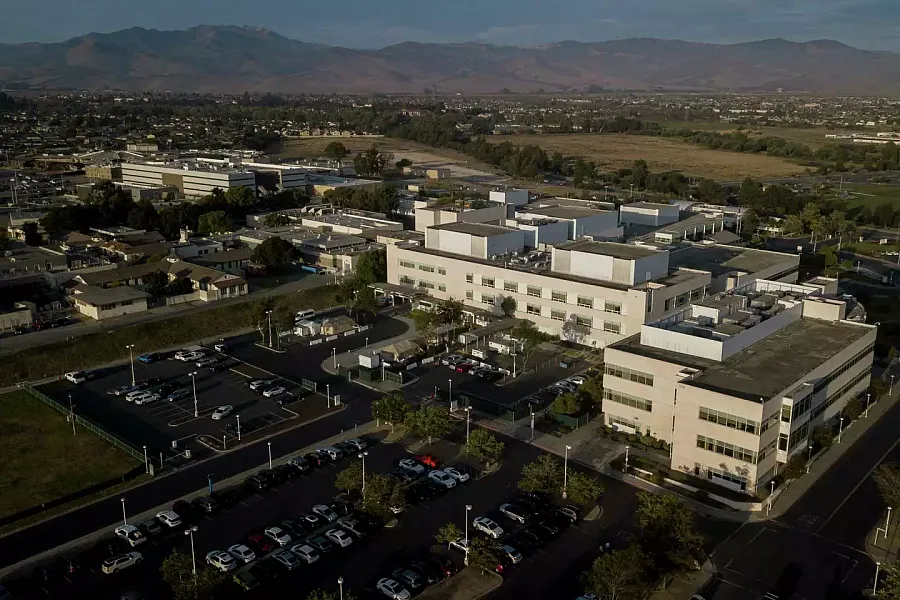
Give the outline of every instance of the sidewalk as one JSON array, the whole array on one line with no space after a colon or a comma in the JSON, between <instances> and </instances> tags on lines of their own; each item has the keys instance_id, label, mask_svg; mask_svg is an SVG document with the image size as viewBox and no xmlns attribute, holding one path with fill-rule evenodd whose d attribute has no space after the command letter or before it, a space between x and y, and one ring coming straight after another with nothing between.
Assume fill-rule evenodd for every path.
<instances>
[{"instance_id":1,"label":"sidewalk","mask_svg":"<svg viewBox=\"0 0 900 600\"><path fill-rule=\"evenodd\" d=\"M898 530L900 523L895 515L891 515L891 521L888 525L886 517L882 517L882 522L875 527L869 534L866 539L866 551L874 562L879 562L882 564L891 564L895 563L900 555L900 536ZM887 523L887 536L885 534L884 529Z\"/></svg>"}]
</instances>

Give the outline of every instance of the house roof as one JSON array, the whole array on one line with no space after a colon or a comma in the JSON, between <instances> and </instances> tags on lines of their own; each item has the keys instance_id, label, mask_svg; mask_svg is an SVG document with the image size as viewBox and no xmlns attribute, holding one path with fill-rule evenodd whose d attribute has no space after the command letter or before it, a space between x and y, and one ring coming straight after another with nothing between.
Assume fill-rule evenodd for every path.
<instances>
[{"instance_id":1,"label":"house roof","mask_svg":"<svg viewBox=\"0 0 900 600\"><path fill-rule=\"evenodd\" d=\"M124 286L109 288L82 285L77 287L72 290L72 295L79 301L93 306L113 304L130 301L149 298L150 294L132 287Z\"/></svg>"},{"instance_id":2,"label":"house roof","mask_svg":"<svg viewBox=\"0 0 900 600\"><path fill-rule=\"evenodd\" d=\"M190 262L200 265L208 265L210 266L224 264L230 262L239 262L250 259L253 254L253 250L247 246L239 248L200 256L190 259Z\"/></svg>"}]
</instances>

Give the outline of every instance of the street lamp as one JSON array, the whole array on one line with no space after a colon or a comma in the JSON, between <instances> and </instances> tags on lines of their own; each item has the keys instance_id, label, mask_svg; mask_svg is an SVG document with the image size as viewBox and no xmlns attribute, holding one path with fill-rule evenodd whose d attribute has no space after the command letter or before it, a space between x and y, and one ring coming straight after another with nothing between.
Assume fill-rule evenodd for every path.
<instances>
[{"instance_id":1,"label":"street lamp","mask_svg":"<svg viewBox=\"0 0 900 600\"><path fill-rule=\"evenodd\" d=\"M358 456L362 461L362 491L363 499L365 499L365 458L368 454L367 450L358 454Z\"/></svg>"},{"instance_id":2,"label":"street lamp","mask_svg":"<svg viewBox=\"0 0 900 600\"><path fill-rule=\"evenodd\" d=\"M448 379L448 403L452 403L452 379Z\"/></svg>"},{"instance_id":3,"label":"street lamp","mask_svg":"<svg viewBox=\"0 0 900 600\"><path fill-rule=\"evenodd\" d=\"M121 502L123 518L123 524L127 526L127 516L125 506L125 500L126 499L122 498L120 500Z\"/></svg>"},{"instance_id":4,"label":"street lamp","mask_svg":"<svg viewBox=\"0 0 900 600\"><path fill-rule=\"evenodd\" d=\"M531 413L530 417L531 417L530 423L531 431L531 441L533 442L534 438L535 422L535 415L533 405L531 407Z\"/></svg>"},{"instance_id":5,"label":"street lamp","mask_svg":"<svg viewBox=\"0 0 900 600\"><path fill-rule=\"evenodd\" d=\"M210 496L213 492L213 479L214 475L215 474L211 473L207 475L208 481L208 490Z\"/></svg>"},{"instance_id":6,"label":"street lamp","mask_svg":"<svg viewBox=\"0 0 900 600\"><path fill-rule=\"evenodd\" d=\"M470 417L471 409L470 405L465 407L466 417L466 455L468 451L469 438L470 432Z\"/></svg>"},{"instance_id":7,"label":"street lamp","mask_svg":"<svg viewBox=\"0 0 900 600\"><path fill-rule=\"evenodd\" d=\"M333 368L336 372L337 370L336 349L336 348L337 347L333 347L332 349L333 363Z\"/></svg>"},{"instance_id":8,"label":"street lamp","mask_svg":"<svg viewBox=\"0 0 900 600\"><path fill-rule=\"evenodd\" d=\"M873 597L877 597L877 589L881 563L880 561L876 561L876 568L874 580L872 593Z\"/></svg>"},{"instance_id":9,"label":"street lamp","mask_svg":"<svg viewBox=\"0 0 900 600\"><path fill-rule=\"evenodd\" d=\"M889 395L892 395L893 386L894 382L895 375L893 373L890 377L891 382L890 384Z\"/></svg>"},{"instance_id":10,"label":"street lamp","mask_svg":"<svg viewBox=\"0 0 900 600\"><path fill-rule=\"evenodd\" d=\"M237 439L239 443L241 440L241 436L240 419L239 414L236 414L237 428Z\"/></svg>"},{"instance_id":11,"label":"street lamp","mask_svg":"<svg viewBox=\"0 0 900 600\"><path fill-rule=\"evenodd\" d=\"M129 350L132 379L132 387L136 384L135 372L134 363L133 350L135 346L134 343L126 346Z\"/></svg>"},{"instance_id":12,"label":"street lamp","mask_svg":"<svg viewBox=\"0 0 900 600\"><path fill-rule=\"evenodd\" d=\"M269 345L271 349L273 346L272 330L271 317L273 311L271 310L266 311L266 312L268 319L269 341Z\"/></svg>"},{"instance_id":13,"label":"street lamp","mask_svg":"<svg viewBox=\"0 0 900 600\"><path fill-rule=\"evenodd\" d=\"M868 413L871 393L867 391L866 396L866 404L864 413L864 417L866 417L867 419Z\"/></svg>"},{"instance_id":14,"label":"street lamp","mask_svg":"<svg viewBox=\"0 0 900 600\"><path fill-rule=\"evenodd\" d=\"M343 581L344 581L342 576L339 576L337 581L339 585L339 596L340 600L343 600Z\"/></svg>"},{"instance_id":15,"label":"street lamp","mask_svg":"<svg viewBox=\"0 0 900 600\"><path fill-rule=\"evenodd\" d=\"M197 573L194 543L193 533L199 529L195 526L192 526L188 529L184 531L185 535L190 537L191 548L192 566L192 572L194 577L196 578Z\"/></svg>"},{"instance_id":16,"label":"street lamp","mask_svg":"<svg viewBox=\"0 0 900 600\"><path fill-rule=\"evenodd\" d=\"M464 537L466 545L466 555L468 551L468 516L469 512L472 508L472 505L467 504L465 507L466 512L465 515L465 537Z\"/></svg>"},{"instance_id":17,"label":"street lamp","mask_svg":"<svg viewBox=\"0 0 900 600\"><path fill-rule=\"evenodd\" d=\"M147 445L143 445L144 456L145 462L145 472L149 474L149 462L148 458Z\"/></svg>"},{"instance_id":18,"label":"street lamp","mask_svg":"<svg viewBox=\"0 0 900 600\"><path fill-rule=\"evenodd\" d=\"M272 468L272 454L271 441L267 442L268 452L268 458L269 470L273 469Z\"/></svg>"},{"instance_id":19,"label":"street lamp","mask_svg":"<svg viewBox=\"0 0 900 600\"><path fill-rule=\"evenodd\" d=\"M562 498L565 500L567 497L567 470L568 452L571 448L571 446L567 445L565 446L564 467L564 483L562 493Z\"/></svg>"},{"instance_id":20,"label":"street lamp","mask_svg":"<svg viewBox=\"0 0 900 600\"><path fill-rule=\"evenodd\" d=\"M811 458L811 454L813 447L810 443L808 446L808 459L806 469L806 470L807 475L810 471Z\"/></svg>"},{"instance_id":21,"label":"street lamp","mask_svg":"<svg viewBox=\"0 0 900 600\"><path fill-rule=\"evenodd\" d=\"M199 373L196 371L188 373L192 380L193 393L194 401L194 416L195 418L199 417L198 404L196 386L196 375Z\"/></svg>"},{"instance_id":22,"label":"street lamp","mask_svg":"<svg viewBox=\"0 0 900 600\"><path fill-rule=\"evenodd\" d=\"M844 418L842 415L839 420L839 430L838 443L841 443L843 426Z\"/></svg>"},{"instance_id":23,"label":"street lamp","mask_svg":"<svg viewBox=\"0 0 900 600\"><path fill-rule=\"evenodd\" d=\"M625 474L627 475L628 471L629 455L629 447L627 444L625 447Z\"/></svg>"},{"instance_id":24,"label":"street lamp","mask_svg":"<svg viewBox=\"0 0 900 600\"><path fill-rule=\"evenodd\" d=\"M774 492L776 483L774 477L770 481L770 494L768 500L766 511L767 517L772 507L773 499Z\"/></svg>"}]
</instances>

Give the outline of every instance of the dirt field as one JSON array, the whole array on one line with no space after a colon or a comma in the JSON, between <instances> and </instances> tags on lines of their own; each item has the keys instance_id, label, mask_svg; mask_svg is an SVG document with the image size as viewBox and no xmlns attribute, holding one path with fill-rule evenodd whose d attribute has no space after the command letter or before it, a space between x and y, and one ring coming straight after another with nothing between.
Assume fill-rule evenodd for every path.
<instances>
[{"instance_id":1,"label":"dirt field","mask_svg":"<svg viewBox=\"0 0 900 600\"><path fill-rule=\"evenodd\" d=\"M324 149L330 143L336 141L341 143L350 151L351 155L368 149L373 145L394 154L396 161L406 157L415 164L452 162L457 163L463 163L468 159L464 155L450 150L433 148L410 141L381 136L367 136L345 137L328 136L322 137L291 138L284 142L282 152L273 155L285 159L308 158L318 158L323 156Z\"/></svg>"},{"instance_id":2,"label":"dirt field","mask_svg":"<svg viewBox=\"0 0 900 600\"><path fill-rule=\"evenodd\" d=\"M805 168L782 159L760 155L736 153L711 150L671 139L621 134L604 135L592 134L562 134L558 135L524 136L517 139L521 144L537 144L549 153L558 152L571 156L580 156L595 162L603 169L612 169L631 166L635 160L644 159L651 171L677 170L691 175L729 181L739 180L748 176L758 178L784 177L805 172ZM491 136L490 142L517 141L514 136Z\"/></svg>"}]
</instances>

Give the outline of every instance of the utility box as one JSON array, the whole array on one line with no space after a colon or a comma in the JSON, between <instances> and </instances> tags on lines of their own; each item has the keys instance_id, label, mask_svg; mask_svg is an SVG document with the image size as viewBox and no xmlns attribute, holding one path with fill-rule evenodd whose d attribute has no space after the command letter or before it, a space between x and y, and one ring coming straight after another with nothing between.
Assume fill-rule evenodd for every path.
<instances>
[{"instance_id":1,"label":"utility box","mask_svg":"<svg viewBox=\"0 0 900 600\"><path fill-rule=\"evenodd\" d=\"M360 366L368 369L372 369L380 367L381 363L380 354L363 354L365 353L359 355L358 360Z\"/></svg>"}]
</instances>

